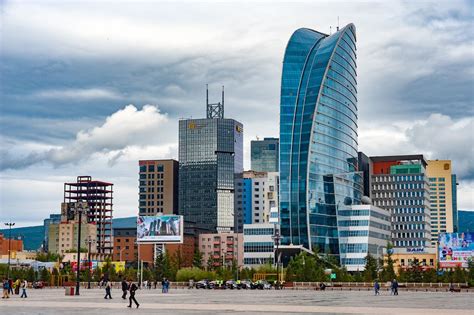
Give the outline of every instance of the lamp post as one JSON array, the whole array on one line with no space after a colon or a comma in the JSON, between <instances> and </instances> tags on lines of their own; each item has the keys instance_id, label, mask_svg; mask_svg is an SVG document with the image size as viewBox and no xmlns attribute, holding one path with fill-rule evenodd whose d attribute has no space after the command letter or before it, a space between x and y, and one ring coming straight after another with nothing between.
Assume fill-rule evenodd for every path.
<instances>
[{"instance_id":1,"label":"lamp post","mask_svg":"<svg viewBox=\"0 0 474 315\"><path fill-rule=\"evenodd\" d=\"M91 245L97 241L95 240L89 235L88 240L87 238L86 242L88 245L88 269L89 273L88 282L88 289L91 289Z\"/></svg>"},{"instance_id":2,"label":"lamp post","mask_svg":"<svg viewBox=\"0 0 474 315\"><path fill-rule=\"evenodd\" d=\"M277 288L279 288L280 280L279 268L280 262L279 250L279 246L281 238L279 231L275 224L275 231L273 236L272 237L274 241L276 247L275 254L276 258L275 259L277 266L277 284L276 282Z\"/></svg>"},{"instance_id":3,"label":"lamp post","mask_svg":"<svg viewBox=\"0 0 474 315\"><path fill-rule=\"evenodd\" d=\"M7 279L11 278L10 277L10 266L11 248L11 229L15 224L16 223L10 221L10 222L4 224L9 227L9 233L8 250L8 264L7 275Z\"/></svg>"},{"instance_id":4,"label":"lamp post","mask_svg":"<svg viewBox=\"0 0 474 315\"><path fill-rule=\"evenodd\" d=\"M76 290L75 295L80 295L79 291L80 289L80 256L81 234L81 230L82 212L87 209L85 208L84 208L82 203L76 203L75 206L74 210L78 215L78 229L77 258L77 265L76 286Z\"/></svg>"}]
</instances>

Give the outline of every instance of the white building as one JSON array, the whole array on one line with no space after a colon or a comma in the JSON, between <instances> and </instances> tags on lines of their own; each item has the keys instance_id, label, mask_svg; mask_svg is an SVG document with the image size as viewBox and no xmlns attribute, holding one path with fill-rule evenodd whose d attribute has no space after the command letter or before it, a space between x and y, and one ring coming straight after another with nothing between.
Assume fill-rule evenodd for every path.
<instances>
[{"instance_id":1,"label":"white building","mask_svg":"<svg viewBox=\"0 0 474 315\"><path fill-rule=\"evenodd\" d=\"M368 253L376 259L383 258L383 251L390 239L391 231L390 211L368 204L363 205L357 205L347 206L343 209L338 210L337 217L341 265L346 267L348 271L361 271L365 269L365 259Z\"/></svg>"},{"instance_id":2,"label":"white building","mask_svg":"<svg viewBox=\"0 0 474 315\"><path fill-rule=\"evenodd\" d=\"M244 224L244 263L245 267L256 267L259 265L270 263L274 264L274 251L275 249L273 236L275 232L275 224L266 223L262 224Z\"/></svg>"}]
</instances>

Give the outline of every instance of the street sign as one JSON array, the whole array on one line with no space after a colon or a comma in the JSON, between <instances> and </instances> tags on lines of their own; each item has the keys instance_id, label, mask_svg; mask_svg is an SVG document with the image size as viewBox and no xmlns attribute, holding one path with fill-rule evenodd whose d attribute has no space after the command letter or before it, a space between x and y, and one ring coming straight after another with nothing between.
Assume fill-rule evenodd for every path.
<instances>
[{"instance_id":1,"label":"street sign","mask_svg":"<svg viewBox=\"0 0 474 315\"><path fill-rule=\"evenodd\" d=\"M331 273L330 278L332 280L336 279L336 273Z\"/></svg>"}]
</instances>

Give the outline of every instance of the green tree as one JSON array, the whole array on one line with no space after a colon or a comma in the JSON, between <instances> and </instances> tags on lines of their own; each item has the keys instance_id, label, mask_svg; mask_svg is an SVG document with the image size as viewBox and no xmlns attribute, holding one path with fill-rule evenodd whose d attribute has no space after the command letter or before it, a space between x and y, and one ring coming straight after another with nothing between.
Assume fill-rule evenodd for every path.
<instances>
[{"instance_id":1,"label":"green tree","mask_svg":"<svg viewBox=\"0 0 474 315\"><path fill-rule=\"evenodd\" d=\"M202 268L203 258L203 254L198 250L200 249L196 249L193 256L193 264L192 262L193 267L200 268Z\"/></svg>"},{"instance_id":2,"label":"green tree","mask_svg":"<svg viewBox=\"0 0 474 315\"><path fill-rule=\"evenodd\" d=\"M396 276L394 266L396 262L397 261L393 259L393 246L391 242L387 242L387 254L382 264L382 268L381 277L382 281L390 281L396 278Z\"/></svg>"},{"instance_id":3,"label":"green tree","mask_svg":"<svg viewBox=\"0 0 474 315\"><path fill-rule=\"evenodd\" d=\"M429 268L431 269L425 270L422 274L422 282L427 283L434 283L438 282L437 275L437 273L435 269Z\"/></svg>"},{"instance_id":4,"label":"green tree","mask_svg":"<svg viewBox=\"0 0 474 315\"><path fill-rule=\"evenodd\" d=\"M291 259L286 270L286 281L308 282L315 281L323 281L328 279L324 273L324 265L317 255L310 255L305 252L301 252L301 253Z\"/></svg>"},{"instance_id":5,"label":"green tree","mask_svg":"<svg viewBox=\"0 0 474 315\"><path fill-rule=\"evenodd\" d=\"M378 265L377 261L372 255L368 254L365 259L366 262L364 272L363 270L363 275L364 281L369 282L376 280L378 277Z\"/></svg>"},{"instance_id":6,"label":"green tree","mask_svg":"<svg viewBox=\"0 0 474 315\"><path fill-rule=\"evenodd\" d=\"M155 261L155 269L154 267L155 278L159 281L166 277L167 278L172 279L172 272L170 264L170 260L167 254L165 253L160 253L157 257Z\"/></svg>"},{"instance_id":7,"label":"green tree","mask_svg":"<svg viewBox=\"0 0 474 315\"><path fill-rule=\"evenodd\" d=\"M407 268L408 277L407 277L409 282L414 282L418 283L422 282L423 277L422 272L423 274L422 268L418 259L414 258L413 258L408 269Z\"/></svg>"},{"instance_id":8,"label":"green tree","mask_svg":"<svg viewBox=\"0 0 474 315\"><path fill-rule=\"evenodd\" d=\"M41 269L40 278L41 280L47 283L49 283L50 278L50 274L48 270L49 269L43 268Z\"/></svg>"},{"instance_id":9,"label":"green tree","mask_svg":"<svg viewBox=\"0 0 474 315\"><path fill-rule=\"evenodd\" d=\"M206 267L207 271L211 271L214 270L214 259L210 256L209 256L207 261L206 263Z\"/></svg>"},{"instance_id":10,"label":"green tree","mask_svg":"<svg viewBox=\"0 0 474 315\"><path fill-rule=\"evenodd\" d=\"M33 268L31 266L27 271L26 278L28 282L32 282L35 281L35 272Z\"/></svg>"},{"instance_id":11,"label":"green tree","mask_svg":"<svg viewBox=\"0 0 474 315\"><path fill-rule=\"evenodd\" d=\"M463 283L467 281L467 277L466 273L461 267L457 266L454 270L452 280L453 278L453 282L458 283Z\"/></svg>"},{"instance_id":12,"label":"green tree","mask_svg":"<svg viewBox=\"0 0 474 315\"><path fill-rule=\"evenodd\" d=\"M468 262L468 272L467 276L468 280L470 286L474 286L474 259L469 259Z\"/></svg>"}]
</instances>

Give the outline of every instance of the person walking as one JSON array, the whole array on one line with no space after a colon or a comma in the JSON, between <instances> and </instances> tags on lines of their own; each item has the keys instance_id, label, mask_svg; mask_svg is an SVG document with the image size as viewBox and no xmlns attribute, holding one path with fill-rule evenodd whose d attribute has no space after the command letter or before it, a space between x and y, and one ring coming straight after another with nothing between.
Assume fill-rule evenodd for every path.
<instances>
[{"instance_id":1,"label":"person walking","mask_svg":"<svg viewBox=\"0 0 474 315\"><path fill-rule=\"evenodd\" d=\"M109 280L108 279L105 285L106 294L104 298L105 299L112 299L111 292L111 284Z\"/></svg>"},{"instance_id":2,"label":"person walking","mask_svg":"<svg viewBox=\"0 0 474 315\"><path fill-rule=\"evenodd\" d=\"M166 293L166 278L163 278L161 283L162 285L162 293Z\"/></svg>"},{"instance_id":3,"label":"person walking","mask_svg":"<svg viewBox=\"0 0 474 315\"><path fill-rule=\"evenodd\" d=\"M8 279L8 285L9 283L8 290L8 294L12 294L13 296L14 292L13 289L13 285L14 283L12 279Z\"/></svg>"},{"instance_id":4,"label":"person walking","mask_svg":"<svg viewBox=\"0 0 474 315\"><path fill-rule=\"evenodd\" d=\"M398 295L398 283L396 279L393 279L392 283L392 287L393 293L394 295Z\"/></svg>"},{"instance_id":5,"label":"person walking","mask_svg":"<svg viewBox=\"0 0 474 315\"><path fill-rule=\"evenodd\" d=\"M9 298L9 283L8 279L4 279L3 282L3 294L2 299Z\"/></svg>"},{"instance_id":6,"label":"person walking","mask_svg":"<svg viewBox=\"0 0 474 315\"><path fill-rule=\"evenodd\" d=\"M378 281L376 280L375 279L374 288L375 295L380 295L380 285Z\"/></svg>"},{"instance_id":7,"label":"person walking","mask_svg":"<svg viewBox=\"0 0 474 315\"><path fill-rule=\"evenodd\" d=\"M129 288L127 281L124 279L122 279L121 286L123 292L122 296L122 300L123 298L125 301L127 294L127 292Z\"/></svg>"},{"instance_id":8,"label":"person walking","mask_svg":"<svg viewBox=\"0 0 474 315\"><path fill-rule=\"evenodd\" d=\"M27 291L26 293L27 286L28 284L26 279L24 279L21 283L21 287L22 291L21 298L27 298Z\"/></svg>"},{"instance_id":9,"label":"person walking","mask_svg":"<svg viewBox=\"0 0 474 315\"><path fill-rule=\"evenodd\" d=\"M130 294L129 299L129 303L128 307L131 308L132 306L132 301L135 303L137 308L138 308L140 304L139 304L135 298L135 294L138 288L136 284L131 281L130 280L128 285Z\"/></svg>"}]
</instances>

